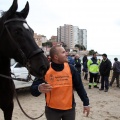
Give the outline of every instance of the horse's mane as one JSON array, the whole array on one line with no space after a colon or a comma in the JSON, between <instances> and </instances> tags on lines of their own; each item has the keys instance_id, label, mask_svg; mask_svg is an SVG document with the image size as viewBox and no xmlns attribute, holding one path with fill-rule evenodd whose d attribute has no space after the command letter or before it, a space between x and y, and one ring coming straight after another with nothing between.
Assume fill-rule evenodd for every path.
<instances>
[{"instance_id":1,"label":"horse's mane","mask_svg":"<svg viewBox=\"0 0 120 120\"><path fill-rule=\"evenodd\" d=\"M5 15L6 11L0 10L0 18L1 18ZM20 17L22 17L20 13L18 12L15 13L15 14Z\"/></svg>"}]
</instances>

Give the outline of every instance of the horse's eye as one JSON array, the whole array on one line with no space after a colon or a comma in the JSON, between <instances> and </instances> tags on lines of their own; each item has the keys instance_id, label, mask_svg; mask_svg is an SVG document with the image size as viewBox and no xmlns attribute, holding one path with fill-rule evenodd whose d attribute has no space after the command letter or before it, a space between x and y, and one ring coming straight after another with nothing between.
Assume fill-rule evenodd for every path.
<instances>
[{"instance_id":1,"label":"horse's eye","mask_svg":"<svg viewBox=\"0 0 120 120\"><path fill-rule=\"evenodd\" d=\"M13 31L16 33L14 34L18 34L19 33L18 30Z\"/></svg>"},{"instance_id":2,"label":"horse's eye","mask_svg":"<svg viewBox=\"0 0 120 120\"><path fill-rule=\"evenodd\" d=\"M18 34L22 32L23 31L22 28L18 28L14 31L16 35L17 34Z\"/></svg>"}]
</instances>

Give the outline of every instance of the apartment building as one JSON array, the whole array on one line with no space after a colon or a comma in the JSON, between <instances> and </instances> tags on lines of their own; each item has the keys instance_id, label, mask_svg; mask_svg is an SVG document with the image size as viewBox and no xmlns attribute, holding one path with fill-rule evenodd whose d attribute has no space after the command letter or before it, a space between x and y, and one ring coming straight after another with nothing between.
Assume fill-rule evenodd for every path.
<instances>
[{"instance_id":1,"label":"apartment building","mask_svg":"<svg viewBox=\"0 0 120 120\"><path fill-rule=\"evenodd\" d=\"M35 33L34 34L34 38L36 42L39 47L42 47L42 43L48 42L47 41L47 40L46 36Z\"/></svg>"},{"instance_id":2,"label":"apartment building","mask_svg":"<svg viewBox=\"0 0 120 120\"><path fill-rule=\"evenodd\" d=\"M57 42L57 36L51 36L50 40L48 41L53 42Z\"/></svg>"},{"instance_id":3,"label":"apartment building","mask_svg":"<svg viewBox=\"0 0 120 120\"><path fill-rule=\"evenodd\" d=\"M79 39L78 43L81 45L84 45L86 49L87 47L87 30L85 29L79 29Z\"/></svg>"},{"instance_id":4,"label":"apartment building","mask_svg":"<svg viewBox=\"0 0 120 120\"><path fill-rule=\"evenodd\" d=\"M64 42L67 46L68 49L73 49L76 44L84 45L87 49L87 30L85 29L80 29L76 26L65 24L63 25L65 26L59 26L61 27L57 28L57 41L60 42Z\"/></svg>"}]
</instances>

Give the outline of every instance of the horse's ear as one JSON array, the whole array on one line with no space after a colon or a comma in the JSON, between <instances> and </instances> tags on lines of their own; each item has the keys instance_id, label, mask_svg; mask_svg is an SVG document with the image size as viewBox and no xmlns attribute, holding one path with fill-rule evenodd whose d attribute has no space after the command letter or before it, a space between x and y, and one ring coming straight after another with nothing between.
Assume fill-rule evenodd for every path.
<instances>
[{"instance_id":1,"label":"horse's ear","mask_svg":"<svg viewBox=\"0 0 120 120\"><path fill-rule=\"evenodd\" d=\"M20 12L23 18L26 19L27 16L29 12L29 5L28 0L27 2L24 9Z\"/></svg>"},{"instance_id":2,"label":"horse's ear","mask_svg":"<svg viewBox=\"0 0 120 120\"><path fill-rule=\"evenodd\" d=\"M6 16L7 18L14 14L15 14L16 11L18 7L17 0L14 0L13 3L9 9L6 13Z\"/></svg>"}]
</instances>

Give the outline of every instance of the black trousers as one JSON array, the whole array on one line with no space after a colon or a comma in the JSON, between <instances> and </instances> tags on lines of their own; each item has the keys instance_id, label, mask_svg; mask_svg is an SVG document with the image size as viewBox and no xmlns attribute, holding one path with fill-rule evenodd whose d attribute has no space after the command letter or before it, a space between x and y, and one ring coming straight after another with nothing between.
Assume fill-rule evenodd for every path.
<instances>
[{"instance_id":1,"label":"black trousers","mask_svg":"<svg viewBox=\"0 0 120 120\"><path fill-rule=\"evenodd\" d=\"M69 110L58 110L52 109L46 106L45 109L45 113L47 120L75 120L75 108L73 108Z\"/></svg>"},{"instance_id":2,"label":"black trousers","mask_svg":"<svg viewBox=\"0 0 120 120\"><path fill-rule=\"evenodd\" d=\"M98 73L94 74L93 73L89 73L90 75L89 83L93 83L93 82L97 83L97 81Z\"/></svg>"},{"instance_id":3,"label":"black trousers","mask_svg":"<svg viewBox=\"0 0 120 120\"><path fill-rule=\"evenodd\" d=\"M107 91L109 88L109 77L107 76L101 76L101 89L104 89L104 86Z\"/></svg>"}]
</instances>

